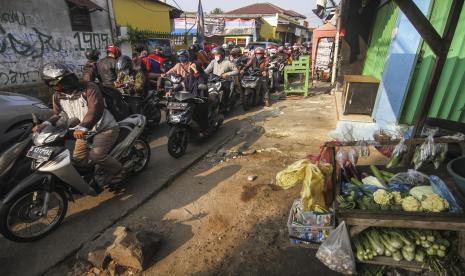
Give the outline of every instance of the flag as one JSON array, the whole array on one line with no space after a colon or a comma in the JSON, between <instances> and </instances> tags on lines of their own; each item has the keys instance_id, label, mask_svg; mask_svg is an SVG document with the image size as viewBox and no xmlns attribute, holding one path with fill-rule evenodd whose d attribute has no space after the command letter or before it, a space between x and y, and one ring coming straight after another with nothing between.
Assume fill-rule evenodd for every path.
<instances>
[{"instance_id":1,"label":"flag","mask_svg":"<svg viewBox=\"0 0 465 276\"><path fill-rule=\"evenodd\" d=\"M196 22L197 28L197 42L201 45L203 46L205 38L205 26L203 9L202 7L201 0L199 0L198 7Z\"/></svg>"}]
</instances>

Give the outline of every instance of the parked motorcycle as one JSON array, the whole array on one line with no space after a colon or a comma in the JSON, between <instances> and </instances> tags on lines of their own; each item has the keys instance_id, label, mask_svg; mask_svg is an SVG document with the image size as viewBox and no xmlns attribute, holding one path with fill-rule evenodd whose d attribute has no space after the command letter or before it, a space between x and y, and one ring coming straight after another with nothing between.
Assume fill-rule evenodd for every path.
<instances>
[{"instance_id":1,"label":"parked motorcycle","mask_svg":"<svg viewBox=\"0 0 465 276\"><path fill-rule=\"evenodd\" d=\"M8 239L18 242L28 242L38 240L49 234L59 226L66 214L69 200L74 201L73 195L78 194L95 196L100 192L102 184L97 176L104 175L103 170L97 166L89 168L82 168L72 163L70 151L65 147L65 142L74 126L79 124L79 120L62 117L55 126L48 125L39 133L34 133L32 138L34 145L28 150L27 155L32 161L32 167L33 173L29 175L2 197L0 209L0 232ZM150 148L148 144L141 136L147 121L144 116L135 114L118 123L120 130L118 140L109 154L122 163L126 171L130 174L138 174L146 168L150 159ZM85 139L91 141L97 132L87 132Z\"/></svg>"},{"instance_id":2,"label":"parked motorcycle","mask_svg":"<svg viewBox=\"0 0 465 276\"><path fill-rule=\"evenodd\" d=\"M221 86L221 82L216 82L208 84L209 98L203 97L198 97L192 93L183 89L178 91L182 82L182 77L178 75L170 75L168 78L173 85L178 88L173 90L168 98L168 104L167 106L168 112L167 122L170 127L168 138L168 151L171 156L175 158L181 158L185 153L190 140L197 140L203 137L213 134L223 123L223 117L220 113L220 104L222 96ZM207 88L198 86L200 90Z\"/></svg>"},{"instance_id":3,"label":"parked motorcycle","mask_svg":"<svg viewBox=\"0 0 465 276\"><path fill-rule=\"evenodd\" d=\"M31 160L25 157L27 150L30 146L32 141L31 137L32 123L30 126L22 130L22 132L17 138L15 143L8 145L6 149L0 154L0 195L4 195L8 191L10 190L21 181L24 177L28 175L32 172L31 167Z\"/></svg>"},{"instance_id":4,"label":"parked motorcycle","mask_svg":"<svg viewBox=\"0 0 465 276\"><path fill-rule=\"evenodd\" d=\"M242 100L242 106L245 111L249 110L251 107L259 105L263 103L264 94L263 93L263 89L260 84L260 81L262 77L260 70L256 69L249 68L244 75L241 80L241 85L244 90L244 96Z\"/></svg>"}]
</instances>

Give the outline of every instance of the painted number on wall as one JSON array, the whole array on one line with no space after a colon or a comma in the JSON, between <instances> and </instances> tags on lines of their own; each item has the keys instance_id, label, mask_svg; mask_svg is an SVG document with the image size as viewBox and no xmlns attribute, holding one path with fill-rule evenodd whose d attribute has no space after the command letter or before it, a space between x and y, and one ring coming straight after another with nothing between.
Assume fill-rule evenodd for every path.
<instances>
[{"instance_id":1,"label":"painted number on wall","mask_svg":"<svg viewBox=\"0 0 465 276\"><path fill-rule=\"evenodd\" d=\"M79 32L78 32L74 33L74 37L77 42L77 46L74 50L83 51L87 49L101 49L107 47L109 44L109 38L108 34L102 33Z\"/></svg>"}]
</instances>

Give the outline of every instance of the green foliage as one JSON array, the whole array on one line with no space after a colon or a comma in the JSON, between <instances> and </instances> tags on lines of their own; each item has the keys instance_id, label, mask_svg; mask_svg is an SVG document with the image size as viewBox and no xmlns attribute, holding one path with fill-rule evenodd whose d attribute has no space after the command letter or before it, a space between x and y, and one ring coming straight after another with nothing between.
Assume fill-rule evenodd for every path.
<instances>
[{"instance_id":1,"label":"green foliage","mask_svg":"<svg viewBox=\"0 0 465 276\"><path fill-rule=\"evenodd\" d=\"M222 14L225 12L220 8L216 8L214 9L209 13L214 14Z\"/></svg>"}]
</instances>

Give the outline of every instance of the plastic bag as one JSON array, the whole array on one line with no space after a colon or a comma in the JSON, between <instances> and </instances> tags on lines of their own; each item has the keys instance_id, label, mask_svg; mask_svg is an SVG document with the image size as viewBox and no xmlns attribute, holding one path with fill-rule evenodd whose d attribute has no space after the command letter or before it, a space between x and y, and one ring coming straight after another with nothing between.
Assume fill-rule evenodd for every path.
<instances>
[{"instance_id":1,"label":"plastic bag","mask_svg":"<svg viewBox=\"0 0 465 276\"><path fill-rule=\"evenodd\" d=\"M356 167L358 160L358 156L359 158L357 151L352 147L351 146L347 152L348 159L353 166Z\"/></svg>"},{"instance_id":2,"label":"plastic bag","mask_svg":"<svg viewBox=\"0 0 465 276\"><path fill-rule=\"evenodd\" d=\"M359 186L355 185L351 183L343 183L342 186L342 194L346 196L348 196L352 195L354 200L356 200L360 199L363 195L363 193Z\"/></svg>"},{"instance_id":3,"label":"plastic bag","mask_svg":"<svg viewBox=\"0 0 465 276\"><path fill-rule=\"evenodd\" d=\"M343 221L320 246L316 254L317 258L330 269L344 274L356 274L356 265L355 260L352 249L350 239L345 222Z\"/></svg>"},{"instance_id":4,"label":"plastic bag","mask_svg":"<svg viewBox=\"0 0 465 276\"><path fill-rule=\"evenodd\" d=\"M317 165L309 163L306 168L303 186L300 195L301 195L302 203L304 210L313 210L316 205L325 206L324 190L325 186L325 179L331 175L332 169L331 165L326 163L321 163Z\"/></svg>"},{"instance_id":5,"label":"plastic bag","mask_svg":"<svg viewBox=\"0 0 465 276\"><path fill-rule=\"evenodd\" d=\"M410 188L415 186L419 186L430 185L430 184L428 176L420 172L415 170L410 169L406 172L399 173L395 175L390 179L389 184L401 184L411 186Z\"/></svg>"},{"instance_id":6,"label":"plastic bag","mask_svg":"<svg viewBox=\"0 0 465 276\"><path fill-rule=\"evenodd\" d=\"M402 162L404 157L404 155L407 151L407 147L405 144L405 138L401 138L399 144L397 144L392 153L390 160L386 166L386 168L393 168L397 167L402 166Z\"/></svg>"},{"instance_id":7,"label":"plastic bag","mask_svg":"<svg viewBox=\"0 0 465 276\"><path fill-rule=\"evenodd\" d=\"M349 159L348 154L348 152L343 148L341 148L336 154L335 158L336 158L337 163L340 167L341 168L345 168L345 165Z\"/></svg>"},{"instance_id":8,"label":"plastic bag","mask_svg":"<svg viewBox=\"0 0 465 276\"><path fill-rule=\"evenodd\" d=\"M389 183L388 186L388 190L391 191L397 191L403 194L408 194L412 186L410 185L399 183Z\"/></svg>"},{"instance_id":9,"label":"plastic bag","mask_svg":"<svg viewBox=\"0 0 465 276\"><path fill-rule=\"evenodd\" d=\"M369 157L370 155L370 150L367 142L363 140L358 142L359 150L358 155L361 157Z\"/></svg>"},{"instance_id":10,"label":"plastic bag","mask_svg":"<svg viewBox=\"0 0 465 276\"><path fill-rule=\"evenodd\" d=\"M424 143L419 146L415 149L415 151L412 162L413 162L414 166L414 167L417 171L424 163L435 160L434 159L436 154L436 146L434 142L434 136L437 131L437 129L431 129L426 131L427 135L428 135Z\"/></svg>"},{"instance_id":11,"label":"plastic bag","mask_svg":"<svg viewBox=\"0 0 465 276\"><path fill-rule=\"evenodd\" d=\"M447 186L438 176L432 175L429 178L434 193L438 194L439 196L448 201L449 205L449 211L452 213L463 213L463 210L461 206L462 204L460 201L455 198Z\"/></svg>"},{"instance_id":12,"label":"plastic bag","mask_svg":"<svg viewBox=\"0 0 465 276\"><path fill-rule=\"evenodd\" d=\"M289 166L285 169L279 172L276 176L276 184L284 189L288 189L303 181L305 177L305 171L307 167L307 166L310 162L307 160L300 160L295 162Z\"/></svg>"}]
</instances>

